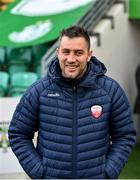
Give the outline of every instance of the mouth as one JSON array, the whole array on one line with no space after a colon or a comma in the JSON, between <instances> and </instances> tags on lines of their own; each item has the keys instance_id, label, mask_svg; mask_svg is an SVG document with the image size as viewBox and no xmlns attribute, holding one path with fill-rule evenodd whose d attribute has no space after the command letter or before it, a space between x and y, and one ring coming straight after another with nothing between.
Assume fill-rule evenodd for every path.
<instances>
[{"instance_id":1,"label":"mouth","mask_svg":"<svg viewBox=\"0 0 140 180\"><path fill-rule=\"evenodd\" d=\"M66 69L67 67L69 71L75 71L78 67L78 65L66 65Z\"/></svg>"},{"instance_id":2,"label":"mouth","mask_svg":"<svg viewBox=\"0 0 140 180\"><path fill-rule=\"evenodd\" d=\"M66 67L71 68L77 68L79 66L77 65L65 65Z\"/></svg>"}]
</instances>

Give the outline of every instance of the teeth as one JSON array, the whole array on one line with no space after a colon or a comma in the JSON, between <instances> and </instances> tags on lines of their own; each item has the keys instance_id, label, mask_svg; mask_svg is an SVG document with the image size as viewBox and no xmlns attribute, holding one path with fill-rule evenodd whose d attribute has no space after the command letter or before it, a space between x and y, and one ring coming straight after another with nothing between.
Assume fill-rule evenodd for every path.
<instances>
[{"instance_id":1,"label":"teeth","mask_svg":"<svg viewBox=\"0 0 140 180\"><path fill-rule=\"evenodd\" d=\"M78 67L76 65L70 66L72 65L65 65L69 67L70 67L74 68L72 67Z\"/></svg>"}]
</instances>

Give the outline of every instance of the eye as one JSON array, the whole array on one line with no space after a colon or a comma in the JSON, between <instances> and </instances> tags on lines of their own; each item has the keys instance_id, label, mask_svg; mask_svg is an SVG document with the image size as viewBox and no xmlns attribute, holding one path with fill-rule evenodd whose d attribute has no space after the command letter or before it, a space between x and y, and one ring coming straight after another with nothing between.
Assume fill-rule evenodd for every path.
<instances>
[{"instance_id":1,"label":"eye","mask_svg":"<svg viewBox=\"0 0 140 180\"><path fill-rule=\"evenodd\" d=\"M64 50L63 49L62 54L67 55L69 54L69 51L68 50Z\"/></svg>"},{"instance_id":2,"label":"eye","mask_svg":"<svg viewBox=\"0 0 140 180\"><path fill-rule=\"evenodd\" d=\"M76 51L76 55L79 56L83 55L83 51Z\"/></svg>"}]
</instances>

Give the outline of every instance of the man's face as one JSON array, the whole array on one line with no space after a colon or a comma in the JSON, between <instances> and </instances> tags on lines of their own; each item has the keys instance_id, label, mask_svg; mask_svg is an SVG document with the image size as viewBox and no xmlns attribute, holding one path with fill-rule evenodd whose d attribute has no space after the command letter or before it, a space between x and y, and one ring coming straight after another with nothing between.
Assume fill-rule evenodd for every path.
<instances>
[{"instance_id":1,"label":"man's face","mask_svg":"<svg viewBox=\"0 0 140 180\"><path fill-rule=\"evenodd\" d=\"M64 77L73 79L81 77L83 75L87 68L87 62L89 61L92 54L92 51L89 51L88 48L86 40L82 37L68 38L70 37L64 36L61 39L59 48L57 48L57 54L59 61L60 67L62 71L62 74Z\"/></svg>"}]
</instances>

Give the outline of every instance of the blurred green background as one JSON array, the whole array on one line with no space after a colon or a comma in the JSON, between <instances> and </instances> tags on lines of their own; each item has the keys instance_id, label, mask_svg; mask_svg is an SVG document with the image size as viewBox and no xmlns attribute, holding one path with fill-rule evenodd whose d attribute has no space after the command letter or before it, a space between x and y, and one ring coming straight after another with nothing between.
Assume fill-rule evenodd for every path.
<instances>
[{"instance_id":1,"label":"blurred green background","mask_svg":"<svg viewBox=\"0 0 140 180\"><path fill-rule=\"evenodd\" d=\"M132 152L128 160L128 163L127 163L122 171L122 172L119 177L119 179L140 179L140 144L138 145L137 145L134 147Z\"/></svg>"}]
</instances>

